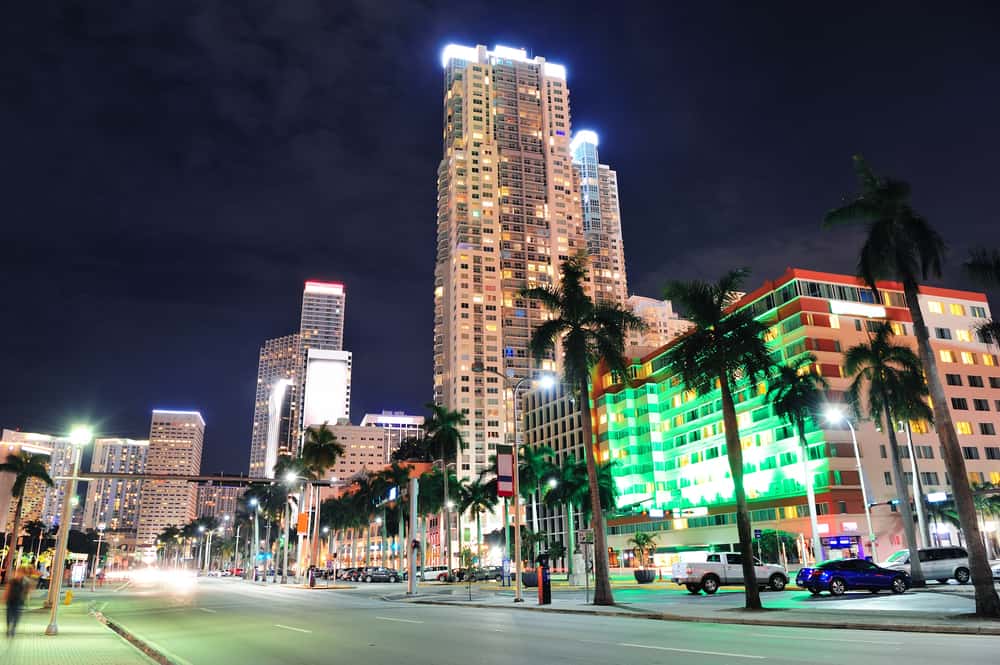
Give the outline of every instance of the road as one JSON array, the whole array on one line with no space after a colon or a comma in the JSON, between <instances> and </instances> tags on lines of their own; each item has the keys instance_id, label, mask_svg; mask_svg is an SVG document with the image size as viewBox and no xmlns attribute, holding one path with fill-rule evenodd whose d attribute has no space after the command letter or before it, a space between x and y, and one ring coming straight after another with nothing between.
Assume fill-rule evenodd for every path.
<instances>
[{"instance_id":1,"label":"road","mask_svg":"<svg viewBox=\"0 0 1000 665\"><path fill-rule=\"evenodd\" d=\"M965 665L996 663L1000 637L958 636L861 631L802 629L671 622L487 609L419 605L382 601L382 594L401 592L401 585L365 585L354 590L314 590L250 585L238 580L202 579L187 593L171 593L158 588L131 588L100 593L95 600L104 613L181 665L240 665L356 663L426 665L598 664L663 665L669 663L720 665L724 663L811 664L855 662L903 662L918 665L961 661Z\"/></svg>"}]
</instances>

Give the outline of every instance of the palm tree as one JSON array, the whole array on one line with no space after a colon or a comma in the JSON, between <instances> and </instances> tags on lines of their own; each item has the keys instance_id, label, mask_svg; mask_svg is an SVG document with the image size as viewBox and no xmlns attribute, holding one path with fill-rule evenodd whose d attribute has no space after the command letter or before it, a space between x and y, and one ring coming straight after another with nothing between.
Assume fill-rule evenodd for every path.
<instances>
[{"instance_id":1,"label":"palm tree","mask_svg":"<svg viewBox=\"0 0 1000 665\"><path fill-rule=\"evenodd\" d=\"M431 461L428 449L428 442L425 438L415 437L407 437L402 440L399 446L392 454L390 460L395 461Z\"/></svg>"},{"instance_id":2,"label":"palm tree","mask_svg":"<svg viewBox=\"0 0 1000 665\"><path fill-rule=\"evenodd\" d=\"M641 329L644 324L640 318L617 304L595 304L586 293L586 256L578 255L563 262L561 266L562 279L559 288L537 287L523 290L520 297L538 301L551 312L552 317L534 328L530 343L532 353L538 363L553 353L557 344L561 344L565 381L577 392L583 412L582 424L595 538L595 605L614 605L610 583L607 546L601 509L589 393L590 372L602 359L616 376L625 376L627 360L624 354L624 341L628 331Z\"/></svg>"},{"instance_id":3,"label":"palm tree","mask_svg":"<svg viewBox=\"0 0 1000 665\"><path fill-rule=\"evenodd\" d=\"M390 466L378 473L380 484L387 489L393 487L398 488L397 499L393 502L393 506L396 510L397 524L397 547L398 567L402 568L402 558L405 553L404 541L405 525L404 518L406 511L402 508L407 503L402 497L408 486L410 475L410 467L402 465L394 461Z\"/></svg>"},{"instance_id":4,"label":"palm tree","mask_svg":"<svg viewBox=\"0 0 1000 665\"><path fill-rule=\"evenodd\" d=\"M728 462L734 486L738 533L746 591L746 608L762 609L753 562L751 523L744 486L743 457L733 395L734 386L739 382L766 376L771 366L766 343L762 340L766 329L747 308L729 311L736 302L736 294L748 273L745 269L724 274L717 282L673 282L667 285L665 297L680 305L697 327L675 344L671 369L680 375L687 387L701 395L720 390Z\"/></svg>"},{"instance_id":5,"label":"palm tree","mask_svg":"<svg viewBox=\"0 0 1000 665\"><path fill-rule=\"evenodd\" d=\"M433 469L421 475L418 481L418 514L421 518L421 534L419 539L422 544L420 565L423 569L426 550L426 537L427 523L431 515L439 515L444 505L443 491L444 477L439 467ZM452 473L450 481L457 484L457 479ZM443 528L440 533L444 533Z\"/></svg>"},{"instance_id":6,"label":"palm tree","mask_svg":"<svg viewBox=\"0 0 1000 665\"><path fill-rule=\"evenodd\" d=\"M7 569L5 579L12 580L16 557L13 553L16 548L17 540L21 533L21 523L24 497L28 482L34 479L52 487L54 483L47 470L47 464L48 459L45 455L21 451L16 454L8 454L5 462L0 465L0 474L5 472L14 474L14 481L12 485L11 494L17 500L7 559Z\"/></svg>"},{"instance_id":7,"label":"palm tree","mask_svg":"<svg viewBox=\"0 0 1000 665\"><path fill-rule=\"evenodd\" d=\"M566 549L568 553L567 564L568 574L573 575L573 555L575 551L575 532L574 513L586 504L589 494L589 487L586 461L577 459L570 453L560 465L554 467L555 475L551 476L555 479L554 486L547 489L543 497L544 504L553 511L561 506L565 510L566 540Z\"/></svg>"},{"instance_id":8,"label":"palm tree","mask_svg":"<svg viewBox=\"0 0 1000 665\"><path fill-rule=\"evenodd\" d=\"M897 443L894 408L923 381L920 360L909 347L895 344L891 339L892 331L888 323L882 323L867 344L854 345L845 352L845 373L854 378L847 392L848 399L858 418L862 417L865 404L870 418L883 427L888 436L893 475L899 501L899 509L911 561L911 574L914 586L924 586L925 582L918 555L918 549L907 485L904 479Z\"/></svg>"},{"instance_id":9,"label":"palm tree","mask_svg":"<svg viewBox=\"0 0 1000 665\"><path fill-rule=\"evenodd\" d=\"M498 501L495 495L491 493L488 484L477 479L463 485L460 503L461 512L471 511L475 515L476 525L476 541L477 545L476 556L482 557L482 544L481 515L485 512L493 513Z\"/></svg>"},{"instance_id":10,"label":"palm tree","mask_svg":"<svg viewBox=\"0 0 1000 665\"><path fill-rule=\"evenodd\" d=\"M345 453L344 447L329 428L325 421L320 427L311 427L307 429L301 457L306 467L315 478L319 479L324 477L327 473ZM312 520L313 530L309 537L311 542L310 562L314 565L318 563L319 541L319 522L317 505L316 518ZM311 503L318 500L319 488L314 486L310 497Z\"/></svg>"},{"instance_id":11,"label":"palm tree","mask_svg":"<svg viewBox=\"0 0 1000 665\"><path fill-rule=\"evenodd\" d=\"M538 517L538 499L541 495L542 483L554 474L554 468L551 459L554 455L553 449L546 445L533 446L522 445L519 457L519 487L521 495L532 503L532 527L535 532L539 532Z\"/></svg>"},{"instance_id":12,"label":"palm tree","mask_svg":"<svg viewBox=\"0 0 1000 665\"><path fill-rule=\"evenodd\" d=\"M816 358L810 353L790 361L787 365L777 366L769 382L768 400L772 403L775 415L795 427L799 440L799 452L809 512L812 534L812 544L814 555L818 560L822 555L822 544L820 538L813 475L810 470L806 437L806 425L820 407L828 384L822 376L812 371Z\"/></svg>"},{"instance_id":13,"label":"palm tree","mask_svg":"<svg viewBox=\"0 0 1000 665\"><path fill-rule=\"evenodd\" d=\"M928 221L912 208L909 200L911 189L906 182L876 176L862 157L856 154L854 161L861 192L824 216L824 223L827 227L859 222L865 224L867 237L859 256L859 273L877 295L878 279L893 278L902 282L906 303L911 315L919 353L930 394L934 418L948 474L953 480L953 493L969 546L970 571L975 587L976 615L1000 618L1000 599L992 581L992 575L976 516L971 487L963 479L967 478L966 466L937 366L937 362L919 300L920 280L940 276L945 247L944 241Z\"/></svg>"},{"instance_id":14,"label":"palm tree","mask_svg":"<svg viewBox=\"0 0 1000 665\"><path fill-rule=\"evenodd\" d=\"M641 569L646 567L646 558L647 554L654 552L658 544L654 535L643 532L636 532L633 537L628 540L628 543L633 545L639 556Z\"/></svg>"},{"instance_id":15,"label":"palm tree","mask_svg":"<svg viewBox=\"0 0 1000 665\"><path fill-rule=\"evenodd\" d=\"M467 423L462 411L450 411L444 406L428 402L425 406L430 410L430 416L425 420L424 427L428 449L434 459L440 459L443 476L443 496L441 524L440 528L445 554L445 565L451 566L451 548L449 494L449 476L446 472L449 460L456 459L460 450L466 450L467 444L459 428ZM462 533L459 531L459 541Z\"/></svg>"}]
</instances>

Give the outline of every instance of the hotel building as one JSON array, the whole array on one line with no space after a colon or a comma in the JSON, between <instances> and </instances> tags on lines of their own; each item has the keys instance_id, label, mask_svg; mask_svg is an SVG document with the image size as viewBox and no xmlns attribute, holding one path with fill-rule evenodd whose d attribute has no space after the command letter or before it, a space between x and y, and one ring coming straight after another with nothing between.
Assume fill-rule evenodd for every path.
<instances>
[{"instance_id":1,"label":"hotel building","mask_svg":"<svg viewBox=\"0 0 1000 665\"><path fill-rule=\"evenodd\" d=\"M381 428L385 439L385 463L390 463L390 456L397 450L404 439L411 438L422 439L424 435L424 417L409 415L400 411L383 411L378 414L365 414L360 424L361 427L376 427Z\"/></svg>"},{"instance_id":2,"label":"hotel building","mask_svg":"<svg viewBox=\"0 0 1000 665\"><path fill-rule=\"evenodd\" d=\"M646 329L639 331L630 331L627 338L625 352L633 356L642 356L663 346L682 335L693 327L692 321L681 318L674 310L670 300L660 300L631 294L625 304L645 323Z\"/></svg>"},{"instance_id":3,"label":"hotel building","mask_svg":"<svg viewBox=\"0 0 1000 665\"><path fill-rule=\"evenodd\" d=\"M615 461L614 476L619 490L618 513L608 519L612 565L627 565L631 552L626 540L637 530L655 533L660 544L656 562L663 564L684 549L727 548L737 542L732 481L729 476L718 390L705 395L694 394L671 369L674 342L635 361L628 384L615 383L609 373L599 374L592 394L600 458ZM951 479L946 472L937 435L926 423L912 423L915 460L908 453L905 434L899 438L905 471L919 471L925 493L949 491L951 482L1000 483L1000 372L995 349L977 340L973 330L991 312L984 294L925 286L919 297L967 466L968 478ZM767 339L775 362L789 362L810 352L816 356L814 370L829 382L831 402L841 402L851 379L844 372L844 351L865 341L883 321L890 322L898 342L916 347L911 319L899 283L880 283L880 299L856 277L794 269L741 298L735 307L748 309L768 326ZM773 414L765 383L741 382L734 389L745 467L745 483L754 528L786 531L807 541L811 538L798 440L792 427ZM818 415L807 425L808 473L816 489L820 534L829 557L834 550L870 553L859 478L850 432L841 425L832 425ZM896 496L887 451L887 436L870 422L855 423L865 482L869 488L879 560L905 545L898 516L887 502ZM958 543L954 530L942 524L933 524L933 542ZM998 551L997 522L987 519L985 530L993 556Z\"/></svg>"},{"instance_id":4,"label":"hotel building","mask_svg":"<svg viewBox=\"0 0 1000 665\"><path fill-rule=\"evenodd\" d=\"M84 529L96 529L98 525L103 523L108 531L120 533L124 538L135 538L137 530L142 481L135 479L110 478L89 481L84 511L83 523ZM133 474L146 474L149 445L149 441L123 438L96 438L94 444L94 449L90 465L90 472Z\"/></svg>"},{"instance_id":5,"label":"hotel building","mask_svg":"<svg viewBox=\"0 0 1000 665\"><path fill-rule=\"evenodd\" d=\"M153 410L152 415L146 466L147 473L152 475L161 474L199 475L205 429L205 423L200 413L196 411ZM182 526L197 517L197 484L181 480L144 480L142 489L137 532L137 542L139 546L153 546L158 535L168 526Z\"/></svg>"},{"instance_id":6,"label":"hotel building","mask_svg":"<svg viewBox=\"0 0 1000 665\"><path fill-rule=\"evenodd\" d=\"M216 517L221 523L227 519L231 528L234 519L238 500L246 489L245 487L220 485L209 482L198 483L197 489L196 512L198 517Z\"/></svg>"}]
</instances>

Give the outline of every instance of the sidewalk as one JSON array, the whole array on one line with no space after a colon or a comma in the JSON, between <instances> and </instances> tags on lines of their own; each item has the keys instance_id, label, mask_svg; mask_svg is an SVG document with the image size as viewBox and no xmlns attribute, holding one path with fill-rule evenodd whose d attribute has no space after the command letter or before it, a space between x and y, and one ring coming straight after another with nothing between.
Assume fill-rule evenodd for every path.
<instances>
[{"instance_id":1,"label":"sidewalk","mask_svg":"<svg viewBox=\"0 0 1000 665\"><path fill-rule=\"evenodd\" d=\"M899 611L885 610L825 611L821 609L800 609L771 603L764 597L765 610L758 612L747 611L740 606L742 599L734 605L694 601L682 605L670 604L670 611L647 599L637 599L631 602L619 602L614 606L595 606L584 602L583 594L553 591L552 605L538 606L534 588L524 594L525 603L514 605L511 591L474 591L471 602L465 593L442 593L422 595L414 598L392 598L412 603L545 612L691 622L814 628L829 628L929 633L1000 635L1000 621L978 619L966 613L930 611Z\"/></svg>"},{"instance_id":2,"label":"sidewalk","mask_svg":"<svg viewBox=\"0 0 1000 665\"><path fill-rule=\"evenodd\" d=\"M147 658L88 612L87 602L75 601L69 606L61 605L58 614L59 635L47 636L43 633L49 622L50 611L39 606L44 599L44 592L35 591L22 616L16 638L8 639L0 636L0 665L152 665L153 661Z\"/></svg>"}]
</instances>

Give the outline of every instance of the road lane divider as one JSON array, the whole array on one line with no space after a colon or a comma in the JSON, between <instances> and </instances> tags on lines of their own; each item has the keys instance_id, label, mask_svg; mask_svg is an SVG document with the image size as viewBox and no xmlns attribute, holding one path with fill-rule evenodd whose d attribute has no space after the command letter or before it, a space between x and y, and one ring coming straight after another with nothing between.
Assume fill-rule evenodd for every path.
<instances>
[{"instance_id":1,"label":"road lane divider","mask_svg":"<svg viewBox=\"0 0 1000 665\"><path fill-rule=\"evenodd\" d=\"M374 618L381 620L399 622L418 624L426 623L424 621L408 619L401 618L387 617L377 616Z\"/></svg>"},{"instance_id":2,"label":"road lane divider","mask_svg":"<svg viewBox=\"0 0 1000 665\"><path fill-rule=\"evenodd\" d=\"M281 628L287 630L303 633L312 633L312 631L310 630L289 626L281 624L274 624L275 627Z\"/></svg>"},{"instance_id":3,"label":"road lane divider","mask_svg":"<svg viewBox=\"0 0 1000 665\"><path fill-rule=\"evenodd\" d=\"M752 659L761 660L766 659L765 656L712 651L650 645L644 645L632 643L618 643L618 646L643 649L695 654L710 655L734 658Z\"/></svg>"}]
</instances>

